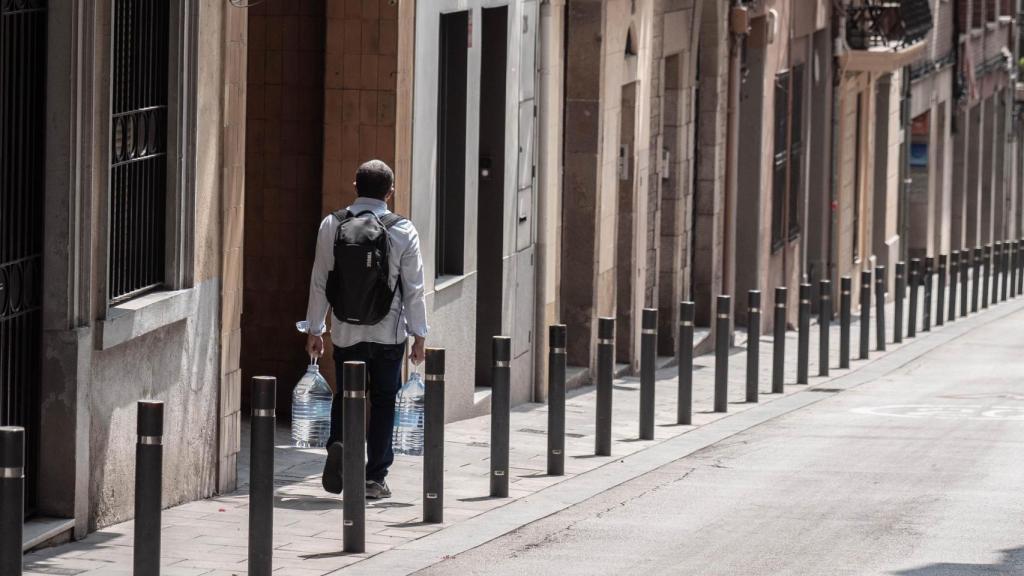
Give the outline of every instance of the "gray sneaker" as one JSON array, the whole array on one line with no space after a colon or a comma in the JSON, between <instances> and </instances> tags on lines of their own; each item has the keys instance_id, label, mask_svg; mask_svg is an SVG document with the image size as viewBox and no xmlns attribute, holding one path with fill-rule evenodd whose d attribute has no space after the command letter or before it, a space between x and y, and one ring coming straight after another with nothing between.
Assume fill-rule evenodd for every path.
<instances>
[{"instance_id":1,"label":"gray sneaker","mask_svg":"<svg viewBox=\"0 0 1024 576\"><path fill-rule=\"evenodd\" d=\"M365 497L368 499L384 499L392 497L391 491L385 481L378 482L371 480L367 480L365 488Z\"/></svg>"},{"instance_id":2,"label":"gray sneaker","mask_svg":"<svg viewBox=\"0 0 1024 576\"><path fill-rule=\"evenodd\" d=\"M328 493L339 494L343 491L343 477L342 473L343 457L343 446L341 442L334 442L327 448L327 457L322 477L322 483L323 487Z\"/></svg>"}]
</instances>

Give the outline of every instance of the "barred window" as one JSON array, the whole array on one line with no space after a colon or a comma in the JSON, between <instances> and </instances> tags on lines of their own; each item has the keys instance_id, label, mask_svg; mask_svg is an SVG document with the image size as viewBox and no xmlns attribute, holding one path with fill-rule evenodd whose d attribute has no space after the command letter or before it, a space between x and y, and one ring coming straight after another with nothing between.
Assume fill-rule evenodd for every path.
<instances>
[{"instance_id":1,"label":"barred window","mask_svg":"<svg viewBox=\"0 0 1024 576\"><path fill-rule=\"evenodd\" d=\"M168 173L168 136L170 1L166 0L113 0L113 15L110 156L110 182L108 224L108 292L111 303L122 301L164 285Z\"/></svg>"}]
</instances>

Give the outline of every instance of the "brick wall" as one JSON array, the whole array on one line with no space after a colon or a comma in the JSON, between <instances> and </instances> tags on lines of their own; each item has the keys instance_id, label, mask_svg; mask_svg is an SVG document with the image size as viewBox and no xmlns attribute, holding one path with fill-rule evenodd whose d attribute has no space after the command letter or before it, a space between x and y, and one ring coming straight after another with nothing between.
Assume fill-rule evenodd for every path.
<instances>
[{"instance_id":1,"label":"brick wall","mask_svg":"<svg viewBox=\"0 0 1024 576\"><path fill-rule=\"evenodd\" d=\"M249 7L248 80L246 155L244 305L241 327L241 353L243 402L247 401L247 380L258 373L278 376L278 412L283 415L289 414L291 388L301 376L308 361L303 349L304 339L294 328L294 322L304 318L317 226L320 218L321 196L325 2L321 0L271 0Z\"/></svg>"},{"instance_id":2,"label":"brick wall","mask_svg":"<svg viewBox=\"0 0 1024 576\"><path fill-rule=\"evenodd\" d=\"M360 163L377 157L394 167L398 28L398 8L387 0L327 0L327 36L325 68L323 135L324 150L322 212L327 213L345 205L355 197L352 185L355 171Z\"/></svg>"}]
</instances>

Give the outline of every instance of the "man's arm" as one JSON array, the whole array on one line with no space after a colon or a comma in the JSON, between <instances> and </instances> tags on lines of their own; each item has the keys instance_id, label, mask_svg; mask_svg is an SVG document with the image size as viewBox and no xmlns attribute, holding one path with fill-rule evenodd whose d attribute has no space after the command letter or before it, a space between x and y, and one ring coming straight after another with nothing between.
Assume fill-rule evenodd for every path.
<instances>
[{"instance_id":1,"label":"man's arm","mask_svg":"<svg viewBox=\"0 0 1024 576\"><path fill-rule=\"evenodd\" d=\"M402 255L401 262L401 274L403 303L405 311L407 330L414 338L410 359L415 364L421 363L424 358L425 339L429 329L426 318L423 267L418 234L413 226L411 233L409 245Z\"/></svg>"},{"instance_id":2,"label":"man's arm","mask_svg":"<svg viewBox=\"0 0 1024 576\"><path fill-rule=\"evenodd\" d=\"M323 342L322 337L325 327L325 321L329 306L326 295L326 287L328 275L333 267L333 229L332 222L334 216L330 215L322 221L318 232L315 256L310 282L310 287L306 318L308 324L307 351L311 357L319 358L323 353Z\"/></svg>"}]
</instances>

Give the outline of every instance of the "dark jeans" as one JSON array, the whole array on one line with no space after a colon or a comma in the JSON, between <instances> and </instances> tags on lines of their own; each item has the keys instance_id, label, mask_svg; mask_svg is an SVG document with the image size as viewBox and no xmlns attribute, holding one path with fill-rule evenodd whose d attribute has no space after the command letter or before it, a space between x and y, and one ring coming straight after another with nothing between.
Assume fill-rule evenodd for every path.
<instances>
[{"instance_id":1,"label":"dark jeans","mask_svg":"<svg viewBox=\"0 0 1024 576\"><path fill-rule=\"evenodd\" d=\"M366 479L382 482L394 460L392 437L397 394L401 386L401 367L406 347L405 343L390 345L363 342L346 348L334 347L334 358L338 383L331 410L331 431L328 445L342 440L343 431L342 386L343 363L347 361L360 361L366 363L367 395L370 405L367 433L367 456Z\"/></svg>"}]
</instances>

